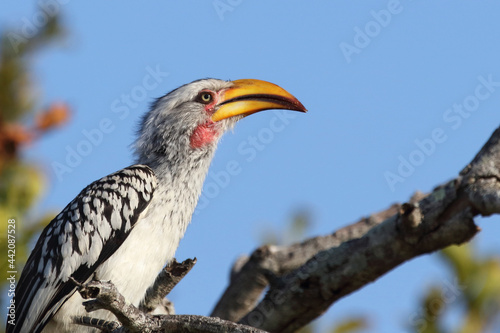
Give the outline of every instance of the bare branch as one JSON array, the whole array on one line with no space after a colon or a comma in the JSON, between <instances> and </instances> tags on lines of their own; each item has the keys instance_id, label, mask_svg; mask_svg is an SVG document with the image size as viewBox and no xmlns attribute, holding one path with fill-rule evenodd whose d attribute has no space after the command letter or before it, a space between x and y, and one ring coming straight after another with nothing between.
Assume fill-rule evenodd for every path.
<instances>
[{"instance_id":1,"label":"bare branch","mask_svg":"<svg viewBox=\"0 0 500 333\"><path fill-rule=\"evenodd\" d=\"M237 324L233 322L213 317L208 317L192 315L171 315L169 316L161 316L162 320L161 325L163 329L163 332L190 333L218 333L222 332L247 333L267 333L254 327Z\"/></svg>"},{"instance_id":2,"label":"bare branch","mask_svg":"<svg viewBox=\"0 0 500 333\"><path fill-rule=\"evenodd\" d=\"M335 237L324 245L325 249L316 254L303 265L291 272L278 278L271 279L270 289L264 298L255 308L239 321L272 332L292 332L306 324L324 312L333 302L373 281L400 264L422 254L433 252L453 244L459 244L470 240L479 230L472 219L475 215L485 216L500 212L500 127L495 132L471 163L461 172L458 178L436 188L427 196L418 196L408 203L391 207L398 210L384 221L362 227L358 231L348 232L341 245ZM340 230L358 230L356 224ZM277 265L281 268L274 268L275 273L289 264ZM297 246L306 247L309 240ZM246 272L243 267L239 274Z\"/></svg>"},{"instance_id":3,"label":"bare branch","mask_svg":"<svg viewBox=\"0 0 500 333\"><path fill-rule=\"evenodd\" d=\"M152 287L147 290L146 295L144 299L139 306L140 310L150 313L154 311L155 314L174 314L173 304L164 299L177 284L192 268L197 262L196 258L192 259L187 259L181 263L178 263L175 257L161 272L156 279Z\"/></svg>"},{"instance_id":4,"label":"bare branch","mask_svg":"<svg viewBox=\"0 0 500 333\"><path fill-rule=\"evenodd\" d=\"M84 299L92 298L92 300L84 302L85 307L88 312L104 309L113 313L123 326L118 327L112 322L107 322L93 318L87 317L75 318L75 323L83 325L108 330L113 327L113 333L134 333L173 332L206 333L232 332L251 333L266 333L256 328L216 318L191 315L150 315L143 312L134 306L126 302L124 298L110 281L91 281L81 287L79 291ZM187 265L191 267L195 263L191 260Z\"/></svg>"},{"instance_id":5,"label":"bare branch","mask_svg":"<svg viewBox=\"0 0 500 333\"><path fill-rule=\"evenodd\" d=\"M473 160L460 174L462 176L466 194L468 199L481 215L486 216L499 213L500 201L500 126L490 138Z\"/></svg>"},{"instance_id":6,"label":"bare branch","mask_svg":"<svg viewBox=\"0 0 500 333\"><path fill-rule=\"evenodd\" d=\"M275 276L280 276L301 266L317 253L352 239L361 237L374 226L398 212L399 204L395 204L385 210L364 218L329 235L316 237L290 246L263 246L254 251L251 256L242 267L233 271L230 283L211 314L213 316L233 321L238 321L254 307L261 296L264 289Z\"/></svg>"},{"instance_id":7,"label":"bare branch","mask_svg":"<svg viewBox=\"0 0 500 333\"><path fill-rule=\"evenodd\" d=\"M126 302L125 298L121 295L113 284L109 281L91 281L84 285L79 291L83 299L92 299L83 303L87 312L91 312L103 309L107 310L113 313L123 326L127 328L128 332L136 333L137 332L144 332L156 327L147 315L131 304Z\"/></svg>"}]
</instances>

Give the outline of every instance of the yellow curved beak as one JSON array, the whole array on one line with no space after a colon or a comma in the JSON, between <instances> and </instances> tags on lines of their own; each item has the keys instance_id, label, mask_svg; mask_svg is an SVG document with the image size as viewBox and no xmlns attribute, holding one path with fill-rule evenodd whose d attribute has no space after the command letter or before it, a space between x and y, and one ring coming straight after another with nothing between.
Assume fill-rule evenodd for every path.
<instances>
[{"instance_id":1,"label":"yellow curved beak","mask_svg":"<svg viewBox=\"0 0 500 333\"><path fill-rule=\"evenodd\" d=\"M224 91L221 95L221 98L218 103L218 108L211 117L212 121L216 122L228 118L239 115L246 116L261 111L271 109L285 109L306 112L305 107L291 94L282 88L272 83L260 80L252 79L240 79L232 82L233 86Z\"/></svg>"}]
</instances>

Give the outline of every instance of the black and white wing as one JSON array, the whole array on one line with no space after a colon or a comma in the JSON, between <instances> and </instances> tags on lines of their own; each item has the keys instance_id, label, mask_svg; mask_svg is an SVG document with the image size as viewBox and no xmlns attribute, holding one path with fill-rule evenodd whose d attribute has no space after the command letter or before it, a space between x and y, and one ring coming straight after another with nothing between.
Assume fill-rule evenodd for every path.
<instances>
[{"instance_id":1,"label":"black and white wing","mask_svg":"<svg viewBox=\"0 0 500 333\"><path fill-rule=\"evenodd\" d=\"M97 267L110 257L121 245L150 202L156 186L156 177L149 167L142 165L133 165L105 177L90 184L51 221L41 234L24 268L17 286L15 298L16 310L16 326L7 324L7 332L40 332L68 298L74 294L76 287L70 277L81 283L89 281Z\"/></svg>"}]
</instances>

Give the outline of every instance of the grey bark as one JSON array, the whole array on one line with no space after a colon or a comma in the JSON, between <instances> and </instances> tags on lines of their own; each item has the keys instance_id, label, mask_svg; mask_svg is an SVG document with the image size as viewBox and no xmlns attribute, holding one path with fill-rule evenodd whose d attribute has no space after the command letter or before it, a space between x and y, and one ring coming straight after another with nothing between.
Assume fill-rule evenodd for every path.
<instances>
[{"instance_id":1,"label":"grey bark","mask_svg":"<svg viewBox=\"0 0 500 333\"><path fill-rule=\"evenodd\" d=\"M145 297L139 306L139 309L148 313L154 312L156 314L176 314L172 303L165 298L170 292L191 269L196 264L197 260L196 258L192 259L187 259L180 263L174 258L160 273L156 279L154 284L147 291Z\"/></svg>"}]
</instances>

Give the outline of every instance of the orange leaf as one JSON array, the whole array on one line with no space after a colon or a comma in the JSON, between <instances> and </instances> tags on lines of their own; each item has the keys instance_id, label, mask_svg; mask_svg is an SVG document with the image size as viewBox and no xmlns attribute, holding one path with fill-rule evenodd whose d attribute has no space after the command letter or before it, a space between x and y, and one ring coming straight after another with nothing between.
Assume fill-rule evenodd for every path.
<instances>
[{"instance_id":1,"label":"orange leaf","mask_svg":"<svg viewBox=\"0 0 500 333\"><path fill-rule=\"evenodd\" d=\"M70 112L68 105L60 102L52 104L49 108L36 116L35 120L36 128L41 131L46 131L53 128L61 125L66 122L69 118Z\"/></svg>"},{"instance_id":2,"label":"orange leaf","mask_svg":"<svg viewBox=\"0 0 500 333\"><path fill-rule=\"evenodd\" d=\"M0 160L2 161L0 164L0 170L2 169L4 162L16 157L18 150L20 146L25 145L29 143L33 140L34 134L27 130L26 128L19 124L3 124L0 129Z\"/></svg>"}]
</instances>

